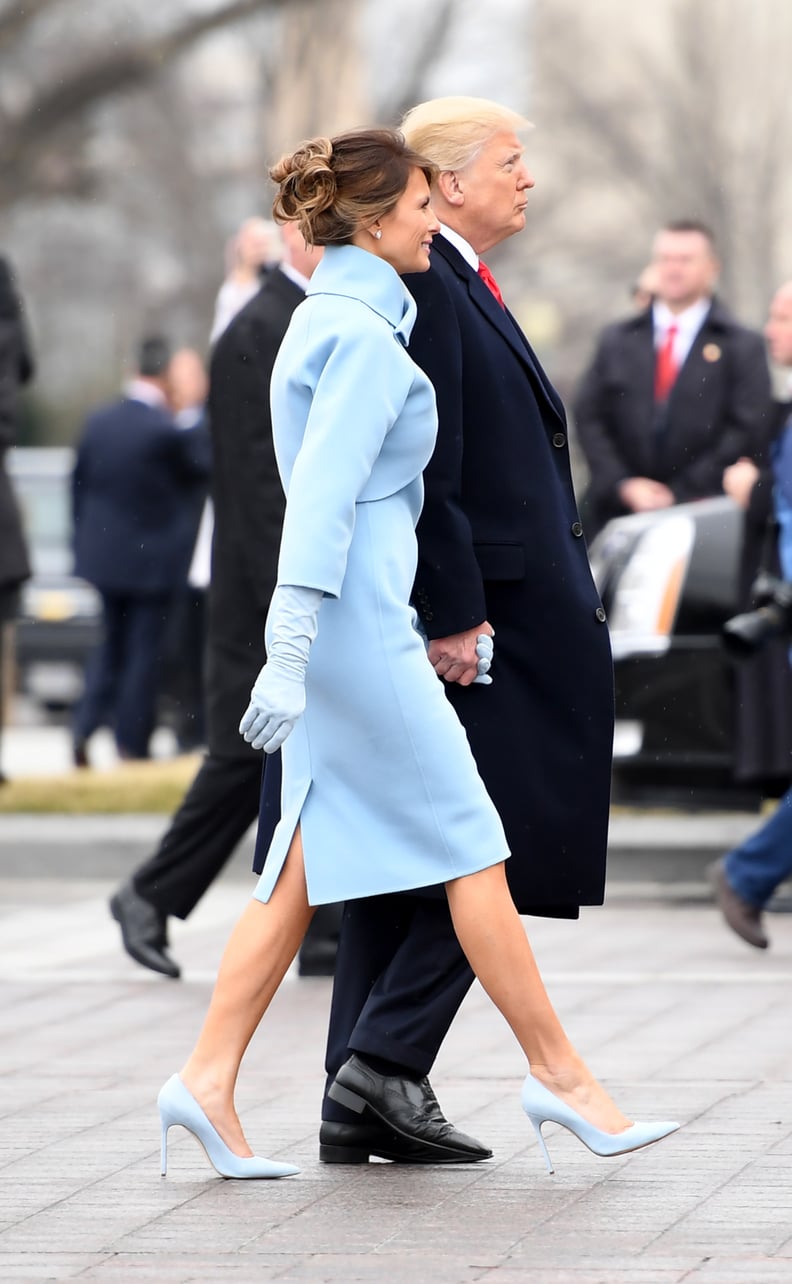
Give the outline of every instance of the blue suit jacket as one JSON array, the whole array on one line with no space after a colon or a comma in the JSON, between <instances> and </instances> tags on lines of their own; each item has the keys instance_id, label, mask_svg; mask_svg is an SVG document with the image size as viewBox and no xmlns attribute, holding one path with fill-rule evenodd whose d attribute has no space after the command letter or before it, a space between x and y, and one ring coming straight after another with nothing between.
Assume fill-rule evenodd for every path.
<instances>
[{"instance_id":1,"label":"blue suit jacket","mask_svg":"<svg viewBox=\"0 0 792 1284\"><path fill-rule=\"evenodd\" d=\"M72 481L75 546L75 572L105 592L139 594L168 593L184 583L194 542L196 493L205 490L210 464L209 440L206 428L179 429L165 412L133 399L124 399L97 411L88 419L79 447Z\"/></svg>"}]
</instances>

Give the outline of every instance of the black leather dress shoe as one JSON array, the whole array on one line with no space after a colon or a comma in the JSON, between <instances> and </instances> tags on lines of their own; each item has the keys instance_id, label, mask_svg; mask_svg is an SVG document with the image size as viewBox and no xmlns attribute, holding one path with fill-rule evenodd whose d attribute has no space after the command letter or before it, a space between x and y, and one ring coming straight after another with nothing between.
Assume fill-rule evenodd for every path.
<instances>
[{"instance_id":1,"label":"black leather dress shoe","mask_svg":"<svg viewBox=\"0 0 792 1284\"><path fill-rule=\"evenodd\" d=\"M427 1164L448 1164L466 1162L489 1157L490 1151L477 1156L452 1150L439 1151L436 1145L431 1145L401 1136L372 1117L368 1122L354 1123L322 1121L319 1137L319 1157L321 1162L331 1164L365 1164L374 1156L398 1163Z\"/></svg>"},{"instance_id":2,"label":"black leather dress shoe","mask_svg":"<svg viewBox=\"0 0 792 1284\"><path fill-rule=\"evenodd\" d=\"M399 1155L400 1162L443 1163L474 1162L490 1158L493 1152L473 1138L456 1129L443 1115L428 1079L414 1080L407 1077L383 1075L371 1068L359 1057L353 1054L341 1068L329 1090L329 1095L333 1100L360 1115L367 1109L380 1123L380 1136L383 1130L420 1148L420 1158L410 1157L406 1150ZM370 1147L370 1153L382 1155L382 1148ZM348 1162L364 1162L361 1158ZM362 1152L364 1145L356 1148Z\"/></svg>"},{"instance_id":3,"label":"black leather dress shoe","mask_svg":"<svg viewBox=\"0 0 792 1284\"><path fill-rule=\"evenodd\" d=\"M157 909L137 893L131 883L126 883L111 897L109 905L112 916L120 925L123 944L126 951L134 960L143 966L177 980L181 974L179 966L167 953L167 920Z\"/></svg>"}]
</instances>

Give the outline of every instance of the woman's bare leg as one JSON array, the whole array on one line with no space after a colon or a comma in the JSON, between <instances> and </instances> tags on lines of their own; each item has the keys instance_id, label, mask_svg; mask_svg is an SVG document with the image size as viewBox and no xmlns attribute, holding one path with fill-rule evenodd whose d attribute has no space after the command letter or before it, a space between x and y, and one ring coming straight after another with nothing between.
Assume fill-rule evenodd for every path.
<instances>
[{"instance_id":1,"label":"woman's bare leg","mask_svg":"<svg viewBox=\"0 0 792 1284\"><path fill-rule=\"evenodd\" d=\"M616 1134L630 1124L588 1070L565 1033L546 992L534 955L506 883L503 863L445 884L457 937L478 980L508 1022L530 1064L533 1075L597 1127Z\"/></svg>"},{"instance_id":2,"label":"woman's bare leg","mask_svg":"<svg viewBox=\"0 0 792 1284\"><path fill-rule=\"evenodd\" d=\"M225 948L207 1015L195 1047L179 1075L231 1150L242 1157L252 1155L234 1108L234 1090L241 1061L250 1041L299 948L314 911L308 904L300 829L298 825L283 868L268 903L252 899L238 921Z\"/></svg>"}]
</instances>

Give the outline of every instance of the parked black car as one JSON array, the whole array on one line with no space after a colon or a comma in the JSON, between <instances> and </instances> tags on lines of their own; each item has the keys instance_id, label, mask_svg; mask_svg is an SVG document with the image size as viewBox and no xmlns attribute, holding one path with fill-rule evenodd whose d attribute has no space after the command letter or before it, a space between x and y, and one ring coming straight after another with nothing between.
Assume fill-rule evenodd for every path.
<instances>
[{"instance_id":1,"label":"parked black car","mask_svg":"<svg viewBox=\"0 0 792 1284\"><path fill-rule=\"evenodd\" d=\"M16 658L19 689L50 709L69 708L82 693L85 659L98 640L101 624L101 602L96 589L72 574L72 548L70 502L70 480L74 455L70 448L46 447L38 448L14 448L7 454L7 467L21 506L34 574L23 588L20 619L16 631Z\"/></svg>"},{"instance_id":2,"label":"parked black car","mask_svg":"<svg viewBox=\"0 0 792 1284\"><path fill-rule=\"evenodd\" d=\"M614 758L615 798L631 799L662 793L678 801L705 801L714 793L735 802L746 802L745 793L735 787L735 666L722 645L721 626L738 608L738 577L743 518L740 510L725 496L612 520L591 543L590 554L594 575L608 615L614 653L617 719Z\"/></svg>"}]
</instances>

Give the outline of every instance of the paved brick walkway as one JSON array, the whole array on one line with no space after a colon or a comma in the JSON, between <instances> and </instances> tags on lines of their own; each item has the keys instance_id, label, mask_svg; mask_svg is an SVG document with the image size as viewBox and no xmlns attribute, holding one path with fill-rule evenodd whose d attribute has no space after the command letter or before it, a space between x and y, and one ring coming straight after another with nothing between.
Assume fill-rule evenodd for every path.
<instances>
[{"instance_id":1,"label":"paved brick walkway","mask_svg":"<svg viewBox=\"0 0 792 1284\"><path fill-rule=\"evenodd\" d=\"M301 1176L272 1183L224 1182L214 1176L194 1140L172 1132L171 1171L161 1180L155 1092L184 1056L204 1011L221 946L246 894L238 877L217 883L189 922L173 930L174 951L185 967L186 981L173 984L138 969L122 955L104 904L111 880L4 877L0 890L0 1280L281 1282L285 1284L466 1284L481 1281L516 1284L790 1284L792 1270L792 916L773 915L769 955L753 953L728 934L704 898L654 900L617 885L608 908L586 912L579 924L535 922L530 932L552 993L575 1041L626 1109L639 1117L680 1117L687 1126L667 1142L626 1159L598 1160L565 1132L546 1129L557 1175L547 1176L519 1102L521 1058L510 1034L480 991L472 992L438 1061L433 1080L450 1118L492 1144L496 1158L483 1166L413 1170L377 1162L364 1168L319 1166L316 1137L329 982L288 979L242 1068L239 1100L249 1137L262 1152L299 1162Z\"/></svg>"}]
</instances>

